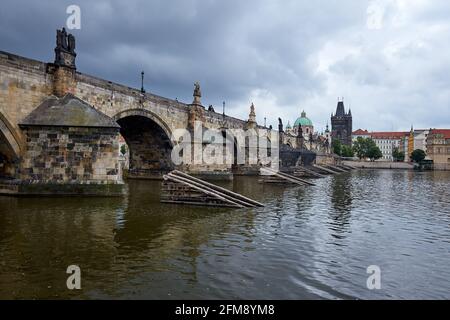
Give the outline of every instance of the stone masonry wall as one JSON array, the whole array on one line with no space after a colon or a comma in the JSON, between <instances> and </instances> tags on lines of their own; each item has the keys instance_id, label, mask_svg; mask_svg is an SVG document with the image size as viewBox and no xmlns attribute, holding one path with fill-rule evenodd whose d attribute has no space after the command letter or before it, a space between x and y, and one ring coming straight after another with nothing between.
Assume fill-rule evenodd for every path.
<instances>
[{"instance_id":1,"label":"stone masonry wall","mask_svg":"<svg viewBox=\"0 0 450 320\"><path fill-rule=\"evenodd\" d=\"M45 99L52 94L53 88L53 75L47 71L47 64L3 52L0 52L0 113L12 124L14 132L23 138L18 124L22 120Z\"/></svg>"},{"instance_id":2,"label":"stone masonry wall","mask_svg":"<svg viewBox=\"0 0 450 320\"><path fill-rule=\"evenodd\" d=\"M113 117L127 110L134 109L146 110L158 116L167 126L172 131L179 128L187 128L188 122L189 105L170 99L147 93L142 97L139 90L85 74L76 72L74 88L70 91L80 98L89 103L108 116ZM58 84L54 84L55 69L54 65L26 58L5 52L0 51L0 111L15 127L22 120L47 97L53 94L55 89L59 90ZM220 128L223 124L223 114L205 111L205 128ZM244 128L246 122L236 118L225 116L226 125L230 128Z\"/></svg>"},{"instance_id":3,"label":"stone masonry wall","mask_svg":"<svg viewBox=\"0 0 450 320\"><path fill-rule=\"evenodd\" d=\"M185 104L169 99L150 94L141 95L140 91L135 89L86 75L77 73L77 87L75 93L78 97L92 105L100 111L109 116L117 119L121 119L121 114L131 110L141 110L147 112L147 117L153 120L157 118L162 125L168 129L169 134L175 130L181 128L186 128L188 121L188 109Z\"/></svg>"},{"instance_id":4,"label":"stone masonry wall","mask_svg":"<svg viewBox=\"0 0 450 320\"><path fill-rule=\"evenodd\" d=\"M119 153L118 130L112 128L34 127L26 127L24 130L27 142L27 148L24 154L20 170L20 177L25 182L56 183L96 184L114 184L120 182L118 157Z\"/></svg>"},{"instance_id":5,"label":"stone masonry wall","mask_svg":"<svg viewBox=\"0 0 450 320\"><path fill-rule=\"evenodd\" d=\"M130 110L137 110L141 112L146 112L146 116L160 125L169 136L174 130L188 127L189 105L175 100L162 97L148 93L142 94L139 90L81 73L77 72L71 74L63 72L59 74L54 64L41 62L0 51L0 112L13 126L14 132L25 142L24 132L20 129L18 124L43 101L51 95L56 93L69 90L77 96L107 115L119 120L124 113L126 117ZM225 123L226 127L236 129L245 127L246 121L227 116L223 117L222 114L204 110L204 128L221 128ZM40 174L51 180L73 180L68 174L63 174L61 168L54 172L45 168L36 172L30 172L31 155L37 150L25 150L23 167L25 173L21 173L28 179L33 178L32 174ZM76 180L83 176L82 181L101 180L100 176L104 176L104 169L92 176L81 174L74 175ZM192 166L192 170L229 170L229 166L208 167L204 168ZM71 79L73 75L73 81L60 83L54 80ZM54 134L43 130L42 134ZM53 145L54 141L48 141L48 145ZM187 90L191 90L191 86L187 84ZM30 128L32 134L37 134ZM36 159L36 164L42 166Z\"/></svg>"}]
</instances>

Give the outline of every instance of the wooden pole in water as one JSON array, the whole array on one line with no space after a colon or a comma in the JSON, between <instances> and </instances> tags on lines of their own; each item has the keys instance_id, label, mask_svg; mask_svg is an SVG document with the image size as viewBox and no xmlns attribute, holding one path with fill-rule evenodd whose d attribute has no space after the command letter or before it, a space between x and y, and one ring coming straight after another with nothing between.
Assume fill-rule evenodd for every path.
<instances>
[{"instance_id":1,"label":"wooden pole in water","mask_svg":"<svg viewBox=\"0 0 450 320\"><path fill-rule=\"evenodd\" d=\"M311 186L315 186L315 184L306 180L293 176L287 174L282 172L277 173L282 176L291 178L301 182L304 184L310 185Z\"/></svg>"},{"instance_id":2,"label":"wooden pole in water","mask_svg":"<svg viewBox=\"0 0 450 320\"><path fill-rule=\"evenodd\" d=\"M299 170L301 170L312 175L316 177L322 178L326 177L323 175L318 173L304 167L300 167Z\"/></svg>"},{"instance_id":3,"label":"wooden pole in water","mask_svg":"<svg viewBox=\"0 0 450 320\"><path fill-rule=\"evenodd\" d=\"M312 166L321 170L329 173L330 174L335 174L339 172L334 171L329 169L316 164Z\"/></svg>"},{"instance_id":4,"label":"wooden pole in water","mask_svg":"<svg viewBox=\"0 0 450 320\"><path fill-rule=\"evenodd\" d=\"M351 170L354 170L358 168L348 165L346 165L342 164L344 165L340 165L347 168Z\"/></svg>"},{"instance_id":5,"label":"wooden pole in water","mask_svg":"<svg viewBox=\"0 0 450 320\"><path fill-rule=\"evenodd\" d=\"M333 170L341 173L344 172L348 172L345 170L340 168L333 165L327 165L325 166L331 170Z\"/></svg>"},{"instance_id":6,"label":"wooden pole in water","mask_svg":"<svg viewBox=\"0 0 450 320\"><path fill-rule=\"evenodd\" d=\"M261 203L229 190L213 184L207 182L177 170L170 172L175 175L181 176L191 180L200 183L213 189L219 191L236 198L247 202L259 207L263 207L265 206Z\"/></svg>"},{"instance_id":7,"label":"wooden pole in water","mask_svg":"<svg viewBox=\"0 0 450 320\"><path fill-rule=\"evenodd\" d=\"M261 171L265 171L271 174L292 182L299 184L306 184L314 186L315 184L305 180L277 171L274 170L269 168L261 168Z\"/></svg>"},{"instance_id":8,"label":"wooden pole in water","mask_svg":"<svg viewBox=\"0 0 450 320\"><path fill-rule=\"evenodd\" d=\"M184 181L172 175L165 175L164 178L166 180L172 180L172 181L186 185L190 187L220 200L224 202L232 205L237 208L244 208L244 206L235 202L225 198L220 195L216 192L212 192L201 187L199 187L189 182Z\"/></svg>"},{"instance_id":9,"label":"wooden pole in water","mask_svg":"<svg viewBox=\"0 0 450 320\"><path fill-rule=\"evenodd\" d=\"M214 193L218 194L223 197L226 198L231 201L236 202L246 207L254 207L255 205L246 201L244 201L235 197L226 194L213 189L201 183L196 182L192 179L185 178L181 176L177 176L172 174L173 173L169 173L168 176L174 177L181 180L191 184L195 185L200 188L207 190Z\"/></svg>"}]
</instances>

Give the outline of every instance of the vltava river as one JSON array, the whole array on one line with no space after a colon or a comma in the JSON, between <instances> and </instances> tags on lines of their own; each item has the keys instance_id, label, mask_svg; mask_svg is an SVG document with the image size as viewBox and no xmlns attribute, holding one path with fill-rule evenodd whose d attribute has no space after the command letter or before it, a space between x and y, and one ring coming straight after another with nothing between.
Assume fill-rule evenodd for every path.
<instances>
[{"instance_id":1,"label":"vltava river","mask_svg":"<svg viewBox=\"0 0 450 320\"><path fill-rule=\"evenodd\" d=\"M176 299L329 299L450 298L450 172L356 171L315 180L316 186L290 187L257 184L257 178L240 177L226 186L266 204L264 208L239 210L183 207L159 204L160 183L152 181L129 181L127 197L119 198L16 198L0 197L0 298L77 298ZM81 269L81 291L71 291L66 288L66 270L69 265L78 265ZM366 268L375 264L381 268L381 290L370 291L366 285Z\"/></svg>"}]
</instances>

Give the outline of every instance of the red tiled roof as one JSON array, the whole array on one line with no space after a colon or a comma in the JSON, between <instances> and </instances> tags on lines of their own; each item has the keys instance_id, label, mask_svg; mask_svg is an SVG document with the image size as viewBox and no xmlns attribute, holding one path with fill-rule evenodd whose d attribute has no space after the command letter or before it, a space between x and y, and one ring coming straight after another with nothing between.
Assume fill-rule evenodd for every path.
<instances>
[{"instance_id":1,"label":"red tiled roof","mask_svg":"<svg viewBox=\"0 0 450 320\"><path fill-rule=\"evenodd\" d=\"M356 135L369 135L369 132L366 130L359 129L355 131L351 134Z\"/></svg>"},{"instance_id":2,"label":"red tiled roof","mask_svg":"<svg viewBox=\"0 0 450 320\"><path fill-rule=\"evenodd\" d=\"M450 129L433 129L430 131L430 135L433 134L433 135L438 134L443 135L444 137L444 139L450 139Z\"/></svg>"},{"instance_id":3,"label":"red tiled roof","mask_svg":"<svg viewBox=\"0 0 450 320\"><path fill-rule=\"evenodd\" d=\"M373 139L400 139L404 137L409 136L410 133L408 132L371 132L370 134Z\"/></svg>"}]
</instances>

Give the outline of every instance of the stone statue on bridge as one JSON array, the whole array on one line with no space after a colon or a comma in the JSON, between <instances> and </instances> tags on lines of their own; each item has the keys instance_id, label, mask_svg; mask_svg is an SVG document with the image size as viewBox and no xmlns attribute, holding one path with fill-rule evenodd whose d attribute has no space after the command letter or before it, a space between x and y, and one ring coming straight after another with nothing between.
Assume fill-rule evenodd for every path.
<instances>
[{"instance_id":1,"label":"stone statue on bridge","mask_svg":"<svg viewBox=\"0 0 450 320\"><path fill-rule=\"evenodd\" d=\"M63 26L62 30L57 30L57 48L68 50L67 35L65 28Z\"/></svg>"},{"instance_id":2,"label":"stone statue on bridge","mask_svg":"<svg viewBox=\"0 0 450 320\"><path fill-rule=\"evenodd\" d=\"M250 107L249 120L247 121L251 122L256 123L256 116L254 103L252 103Z\"/></svg>"},{"instance_id":3,"label":"stone statue on bridge","mask_svg":"<svg viewBox=\"0 0 450 320\"><path fill-rule=\"evenodd\" d=\"M201 95L201 91L199 82L197 81L194 85L194 91L193 95L194 99L193 104L196 105L201 105L201 99L200 101Z\"/></svg>"},{"instance_id":4,"label":"stone statue on bridge","mask_svg":"<svg viewBox=\"0 0 450 320\"><path fill-rule=\"evenodd\" d=\"M284 132L282 119L280 118L278 118L278 123L279 121L278 128L279 133L280 133Z\"/></svg>"},{"instance_id":5,"label":"stone statue on bridge","mask_svg":"<svg viewBox=\"0 0 450 320\"><path fill-rule=\"evenodd\" d=\"M61 50L64 50L70 53L74 54L75 52L75 37L71 34L67 34L67 33L64 27L60 30L57 30L56 43L57 41L57 48Z\"/></svg>"},{"instance_id":6,"label":"stone statue on bridge","mask_svg":"<svg viewBox=\"0 0 450 320\"><path fill-rule=\"evenodd\" d=\"M60 30L57 30L56 38L55 59L55 64L59 66L65 66L70 68L75 69L75 59L76 55L75 50L75 37L71 34L67 34L67 33L64 27Z\"/></svg>"},{"instance_id":7,"label":"stone statue on bridge","mask_svg":"<svg viewBox=\"0 0 450 320\"><path fill-rule=\"evenodd\" d=\"M197 81L194 85L194 92L193 96L196 97L201 97L201 91L199 82Z\"/></svg>"},{"instance_id":8,"label":"stone statue on bridge","mask_svg":"<svg viewBox=\"0 0 450 320\"><path fill-rule=\"evenodd\" d=\"M67 40L68 38L68 51L71 53L75 53L75 37L71 34L69 34Z\"/></svg>"}]
</instances>

